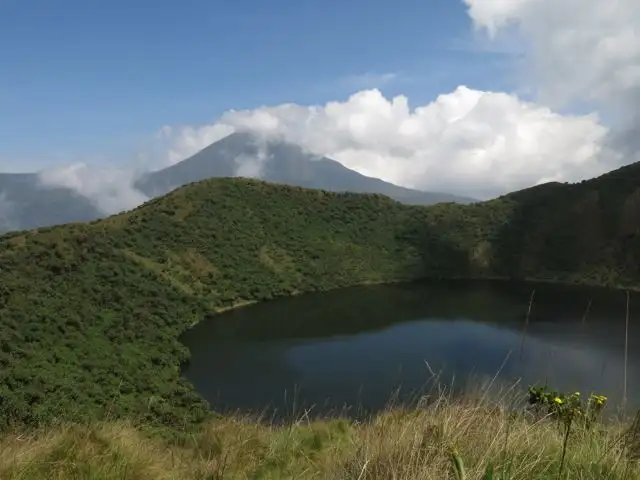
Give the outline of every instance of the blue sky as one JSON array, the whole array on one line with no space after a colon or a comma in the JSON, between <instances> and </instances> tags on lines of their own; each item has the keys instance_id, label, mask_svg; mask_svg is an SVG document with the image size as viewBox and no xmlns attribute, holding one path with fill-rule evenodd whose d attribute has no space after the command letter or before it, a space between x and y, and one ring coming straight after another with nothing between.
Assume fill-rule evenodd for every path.
<instances>
[{"instance_id":1,"label":"blue sky","mask_svg":"<svg viewBox=\"0 0 640 480\"><path fill-rule=\"evenodd\" d=\"M386 96L405 93L413 104L424 104L462 84L481 90L513 90L513 76L504 55L471 49L473 33L471 22L461 0L405 0L394 2L383 0L318 1L250 0L220 1L113 0L106 2L79 0L4 0L0 5L0 170L27 170L88 156L106 159L127 154L164 125L210 123L224 111L291 102L310 104L346 99L351 92L378 86ZM399 74L390 81L375 80L386 72Z\"/></svg>"}]
</instances>

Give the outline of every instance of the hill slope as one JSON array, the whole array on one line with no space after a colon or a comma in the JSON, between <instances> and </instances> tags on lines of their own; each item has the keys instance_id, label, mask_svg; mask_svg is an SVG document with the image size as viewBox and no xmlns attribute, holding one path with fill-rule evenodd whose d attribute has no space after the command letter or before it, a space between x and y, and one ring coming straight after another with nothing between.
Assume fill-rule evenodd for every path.
<instances>
[{"instance_id":1,"label":"hill slope","mask_svg":"<svg viewBox=\"0 0 640 480\"><path fill-rule=\"evenodd\" d=\"M187 424L201 419L207 407L179 376L179 364L188 354L177 339L180 333L197 321L224 308L278 296L364 283L428 277L462 277L493 276L588 282L600 284L639 286L640 167L636 165L578 185L546 185L475 205L442 204L429 207L405 206L382 196L317 191L242 179L216 179L186 186L127 213L89 224L73 224L30 232L17 232L0 238L0 419L32 424L59 418L96 418L108 412L113 417L129 416L170 425Z\"/></svg>"},{"instance_id":2,"label":"hill slope","mask_svg":"<svg viewBox=\"0 0 640 480\"><path fill-rule=\"evenodd\" d=\"M205 407L179 376L178 366L187 356L177 339L179 334L197 319L236 304L300 292L332 288L351 284L421 277L430 268L418 245L423 234L415 211L385 197L327 193L240 179L220 179L187 186L130 212L90 224L75 224L0 237L0 369L4 377L0 385L3 412L21 423L61 417L88 418L101 415L108 404L112 415L141 414L173 425L200 417ZM443 252L450 248L433 236L433 252Z\"/></svg>"},{"instance_id":3,"label":"hill slope","mask_svg":"<svg viewBox=\"0 0 640 480\"><path fill-rule=\"evenodd\" d=\"M512 214L497 236L499 250L494 267L499 273L516 277L540 277L550 279L580 281L603 285L640 285L640 164L632 164L606 174L598 178L576 184L564 184L552 183L513 193L497 200L509 203Z\"/></svg>"}]
</instances>

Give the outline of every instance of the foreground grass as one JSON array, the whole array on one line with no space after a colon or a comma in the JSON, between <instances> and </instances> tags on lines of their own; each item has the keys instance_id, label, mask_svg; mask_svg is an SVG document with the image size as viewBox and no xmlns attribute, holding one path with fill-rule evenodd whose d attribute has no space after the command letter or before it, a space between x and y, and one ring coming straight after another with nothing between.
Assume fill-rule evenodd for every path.
<instances>
[{"instance_id":1,"label":"foreground grass","mask_svg":"<svg viewBox=\"0 0 640 480\"><path fill-rule=\"evenodd\" d=\"M557 423L545 419L534 421L525 415L515 415L502 405L472 400L449 401L443 397L429 404L412 409L391 409L364 422L335 419L316 421L302 419L287 425L266 424L247 417L223 417L207 422L198 433L177 435L169 440L121 422L103 422L87 426L71 425L19 435L8 435L0 441L0 479L150 479L220 479L224 478L269 479L293 478L350 479L440 479L455 478L451 453L455 449L464 461L468 479L482 479L488 462L494 465L494 479L557 479L564 435ZM640 479L640 466L633 462L633 442L628 441L629 426L618 421L587 430L575 429L571 435L562 478L579 479Z\"/></svg>"}]
</instances>

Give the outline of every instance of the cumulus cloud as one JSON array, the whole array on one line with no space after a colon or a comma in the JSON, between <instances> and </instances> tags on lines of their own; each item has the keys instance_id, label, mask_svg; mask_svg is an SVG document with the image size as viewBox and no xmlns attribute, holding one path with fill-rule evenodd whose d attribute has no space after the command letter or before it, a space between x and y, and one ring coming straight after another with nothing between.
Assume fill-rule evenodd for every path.
<instances>
[{"instance_id":1,"label":"cumulus cloud","mask_svg":"<svg viewBox=\"0 0 640 480\"><path fill-rule=\"evenodd\" d=\"M585 98L596 100L618 101L639 87L640 79L640 10L637 0L618 0L610 3L597 0L514 0L510 1L480 0L464 0L468 7L469 15L477 27L486 29L491 37L498 37L501 32L513 27L527 40L531 53L531 63L541 90L545 96L559 102Z\"/></svg>"},{"instance_id":2,"label":"cumulus cloud","mask_svg":"<svg viewBox=\"0 0 640 480\"><path fill-rule=\"evenodd\" d=\"M264 167L272 155L269 154L267 144L264 142L258 142L256 154L254 155L240 155L234 158L234 162L236 163L237 167L235 175L239 177L252 178L262 178L264 171Z\"/></svg>"},{"instance_id":3,"label":"cumulus cloud","mask_svg":"<svg viewBox=\"0 0 640 480\"><path fill-rule=\"evenodd\" d=\"M165 161L158 166L161 168L175 164L183 160L188 156L225 137L234 132L233 128L224 124L214 124L199 127L187 126L174 127L170 126L164 126L157 135L157 139L168 146L168 150Z\"/></svg>"},{"instance_id":4,"label":"cumulus cloud","mask_svg":"<svg viewBox=\"0 0 640 480\"><path fill-rule=\"evenodd\" d=\"M491 39L499 39L501 34L517 32L528 44L528 72L534 80L541 100L555 106L562 106L578 101L586 101L605 109L615 117L619 126L612 133L610 142L613 147L623 149L626 155L637 154L640 128L640 53L640 6L637 0L602 1L598 0L501 0L465 0L469 15L478 29L486 31Z\"/></svg>"},{"instance_id":5,"label":"cumulus cloud","mask_svg":"<svg viewBox=\"0 0 640 480\"><path fill-rule=\"evenodd\" d=\"M314 154L328 156L361 173L411 188L444 191L483 198L542 182L577 180L602 173L610 167L603 159L602 142L608 132L596 115L574 116L560 115L543 106L525 102L511 94L479 91L462 86L451 93L441 95L431 103L411 109L406 96L387 98L377 89L360 91L342 102L336 101L322 105L306 106L291 104L227 112L213 125L174 131L176 148L172 149L171 155L184 158L206 146L215 132L246 130L299 144Z\"/></svg>"},{"instance_id":6,"label":"cumulus cloud","mask_svg":"<svg viewBox=\"0 0 640 480\"><path fill-rule=\"evenodd\" d=\"M48 168L38 172L38 178L42 186L61 187L68 188L89 199L95 206L99 210L106 215L117 213L135 207L149 199L134 187L134 182L137 177L136 172L128 169L103 167L92 167L84 163L80 162Z\"/></svg>"}]
</instances>

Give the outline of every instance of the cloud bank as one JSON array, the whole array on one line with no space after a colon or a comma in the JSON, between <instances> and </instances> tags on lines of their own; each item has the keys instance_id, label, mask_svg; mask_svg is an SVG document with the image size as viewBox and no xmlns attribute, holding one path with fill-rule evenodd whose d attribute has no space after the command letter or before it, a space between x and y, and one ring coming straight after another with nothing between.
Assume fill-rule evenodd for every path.
<instances>
[{"instance_id":1,"label":"cloud bank","mask_svg":"<svg viewBox=\"0 0 640 480\"><path fill-rule=\"evenodd\" d=\"M602 159L602 143L609 130L600 124L597 115L575 116L559 115L546 107L522 101L516 96L503 93L478 91L462 86L451 93L442 95L429 104L412 109L406 96L387 98L377 89L358 92L342 102L330 102L322 106L305 106L290 104L247 110L226 112L215 124L197 128L171 129L175 144L170 154L171 158L184 158L205 147L222 132L248 130L299 144L315 154L328 156L361 173L407 187L428 190L445 191L480 198L486 198L541 182L556 180L578 180L604 172L611 166Z\"/></svg>"},{"instance_id":2,"label":"cloud bank","mask_svg":"<svg viewBox=\"0 0 640 480\"><path fill-rule=\"evenodd\" d=\"M157 168L176 163L236 130L252 130L266 137L276 137L297 143L315 154L328 156L359 172L412 188L443 191L479 198L489 198L509 191L549 181L575 181L591 177L640 158L640 17L637 0L606 2L599 0L463 0L474 28L486 34L486 41L499 43L504 38L517 38L525 47L524 61L513 66L522 69L523 89L535 92L534 101L525 101L512 93L481 91L462 85L422 106L411 106L407 96L386 97L377 89L362 90L345 99L317 105L286 104L226 112L212 124L201 126L166 126L159 133L159 143L167 147L156 163ZM131 172L92 172L88 167L75 165L55 169L41 175L44 183L68 186L92 199L105 210L128 208L145 199L132 189ZM261 159L237 159L239 174L259 176ZM610 118L606 127L599 114L570 115L563 112L577 105Z\"/></svg>"},{"instance_id":3,"label":"cloud bank","mask_svg":"<svg viewBox=\"0 0 640 480\"><path fill-rule=\"evenodd\" d=\"M117 213L137 206L150 199L133 186L138 175L136 171L120 168L111 168L107 167L101 168L91 167L84 163L79 162L45 169L39 172L38 179L43 186L51 186L68 188L89 199L99 211L107 215Z\"/></svg>"},{"instance_id":4,"label":"cloud bank","mask_svg":"<svg viewBox=\"0 0 640 480\"><path fill-rule=\"evenodd\" d=\"M601 1L597 0L522 0L504 1L482 0L464 0L468 7L468 13L477 29L485 31L491 39L499 39L502 34L516 32L529 45L525 75L531 78L541 101L555 107L560 107L573 103L587 103L601 109L613 118L614 127L606 142L608 146L620 152L627 162L640 160L640 18L640 6L636 0Z\"/></svg>"},{"instance_id":5,"label":"cloud bank","mask_svg":"<svg viewBox=\"0 0 640 480\"><path fill-rule=\"evenodd\" d=\"M464 0L468 8L468 13L477 28L485 30L492 39L511 29L515 29L527 42L530 49L528 67L535 77L541 97L553 104L563 104L570 101L589 99L626 109L632 107L626 100L632 99L637 101L640 82L640 10L637 0L602 1L598 0L514 0L510 1L480 0Z\"/></svg>"}]
</instances>

